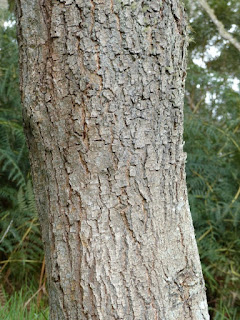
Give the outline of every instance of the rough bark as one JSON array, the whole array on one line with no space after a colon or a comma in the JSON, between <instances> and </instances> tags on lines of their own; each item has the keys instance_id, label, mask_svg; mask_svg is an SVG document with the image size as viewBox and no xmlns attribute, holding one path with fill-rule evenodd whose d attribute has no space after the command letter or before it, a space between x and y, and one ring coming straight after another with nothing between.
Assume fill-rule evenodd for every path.
<instances>
[{"instance_id":1,"label":"rough bark","mask_svg":"<svg viewBox=\"0 0 240 320\"><path fill-rule=\"evenodd\" d=\"M21 75L21 85L25 128L29 146L35 192L45 247L50 296L51 320L100 319L104 320L119 319L130 320L155 319L168 320L209 319L203 279L188 202L185 177L185 155L183 151L183 102L187 40L185 15L178 0L137 0L18 0L17 9Z\"/></svg>"}]
</instances>

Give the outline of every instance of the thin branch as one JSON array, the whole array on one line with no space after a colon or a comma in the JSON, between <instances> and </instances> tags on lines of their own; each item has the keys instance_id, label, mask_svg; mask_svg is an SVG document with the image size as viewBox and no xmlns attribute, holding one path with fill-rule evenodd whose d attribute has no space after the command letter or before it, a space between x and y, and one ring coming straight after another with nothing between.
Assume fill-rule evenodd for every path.
<instances>
[{"instance_id":1,"label":"thin branch","mask_svg":"<svg viewBox=\"0 0 240 320\"><path fill-rule=\"evenodd\" d=\"M43 286L39 288L28 300L24 305L23 308L25 309L31 301L43 288Z\"/></svg>"},{"instance_id":2,"label":"thin branch","mask_svg":"<svg viewBox=\"0 0 240 320\"><path fill-rule=\"evenodd\" d=\"M236 49L240 52L240 42L235 38L227 31L222 23L222 22L219 21L215 14L213 9L209 6L206 0L198 0L198 1L207 13L211 19L212 21L216 26L220 35L225 39L229 41L232 45L234 45Z\"/></svg>"},{"instance_id":3,"label":"thin branch","mask_svg":"<svg viewBox=\"0 0 240 320\"><path fill-rule=\"evenodd\" d=\"M11 220L11 221L3 235L0 241L0 243L2 243L8 232L13 222L13 220Z\"/></svg>"}]
</instances>

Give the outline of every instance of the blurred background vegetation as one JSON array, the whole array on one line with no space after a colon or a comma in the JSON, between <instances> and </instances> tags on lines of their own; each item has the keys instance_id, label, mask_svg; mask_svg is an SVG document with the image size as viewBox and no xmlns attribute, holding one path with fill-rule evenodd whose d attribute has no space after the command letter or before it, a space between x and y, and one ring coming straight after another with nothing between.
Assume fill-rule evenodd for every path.
<instances>
[{"instance_id":1,"label":"blurred background vegetation","mask_svg":"<svg viewBox=\"0 0 240 320\"><path fill-rule=\"evenodd\" d=\"M190 39L188 71L185 100L185 150L188 154L187 177L189 197L207 290L211 319L217 320L224 319L240 320L240 204L239 200L240 192L240 88L238 79L240 75L240 52L220 36L214 24L196 1L185 0L190 22ZM18 66L18 53L15 30L15 20L12 12L0 10L0 190L0 319L48 319L45 266L38 220L34 200L27 149L23 131L19 91ZM208 0L209 5L213 8L218 18L233 36L240 41L240 0Z\"/></svg>"}]
</instances>

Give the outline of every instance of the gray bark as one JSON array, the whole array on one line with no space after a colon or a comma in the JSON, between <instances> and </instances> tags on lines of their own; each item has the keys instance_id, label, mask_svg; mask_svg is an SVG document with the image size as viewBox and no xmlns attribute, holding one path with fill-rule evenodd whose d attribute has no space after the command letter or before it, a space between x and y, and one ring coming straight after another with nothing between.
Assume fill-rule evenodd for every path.
<instances>
[{"instance_id":1,"label":"gray bark","mask_svg":"<svg viewBox=\"0 0 240 320\"><path fill-rule=\"evenodd\" d=\"M178 0L137 0L18 0L17 9L21 75L21 85L25 128L29 146L35 192L45 248L50 297L51 319L57 320L96 319L106 320L117 319L131 320L156 319L166 320L209 319L203 279L188 202L185 177L185 155L183 151L183 103L187 40L185 14Z\"/></svg>"}]
</instances>

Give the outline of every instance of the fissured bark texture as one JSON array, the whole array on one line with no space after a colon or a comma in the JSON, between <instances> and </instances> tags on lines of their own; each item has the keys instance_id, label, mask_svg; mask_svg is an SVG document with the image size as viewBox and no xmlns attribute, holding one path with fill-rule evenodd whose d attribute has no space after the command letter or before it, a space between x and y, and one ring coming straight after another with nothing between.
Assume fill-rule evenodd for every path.
<instances>
[{"instance_id":1,"label":"fissured bark texture","mask_svg":"<svg viewBox=\"0 0 240 320\"><path fill-rule=\"evenodd\" d=\"M188 202L185 177L185 155L183 151L183 103L187 39L185 14L178 0L17 0L17 7L22 99L24 107L24 121L30 153L35 193L42 230L46 256L50 298L50 319L55 320L97 319L150 320L209 320L203 279Z\"/></svg>"}]
</instances>

